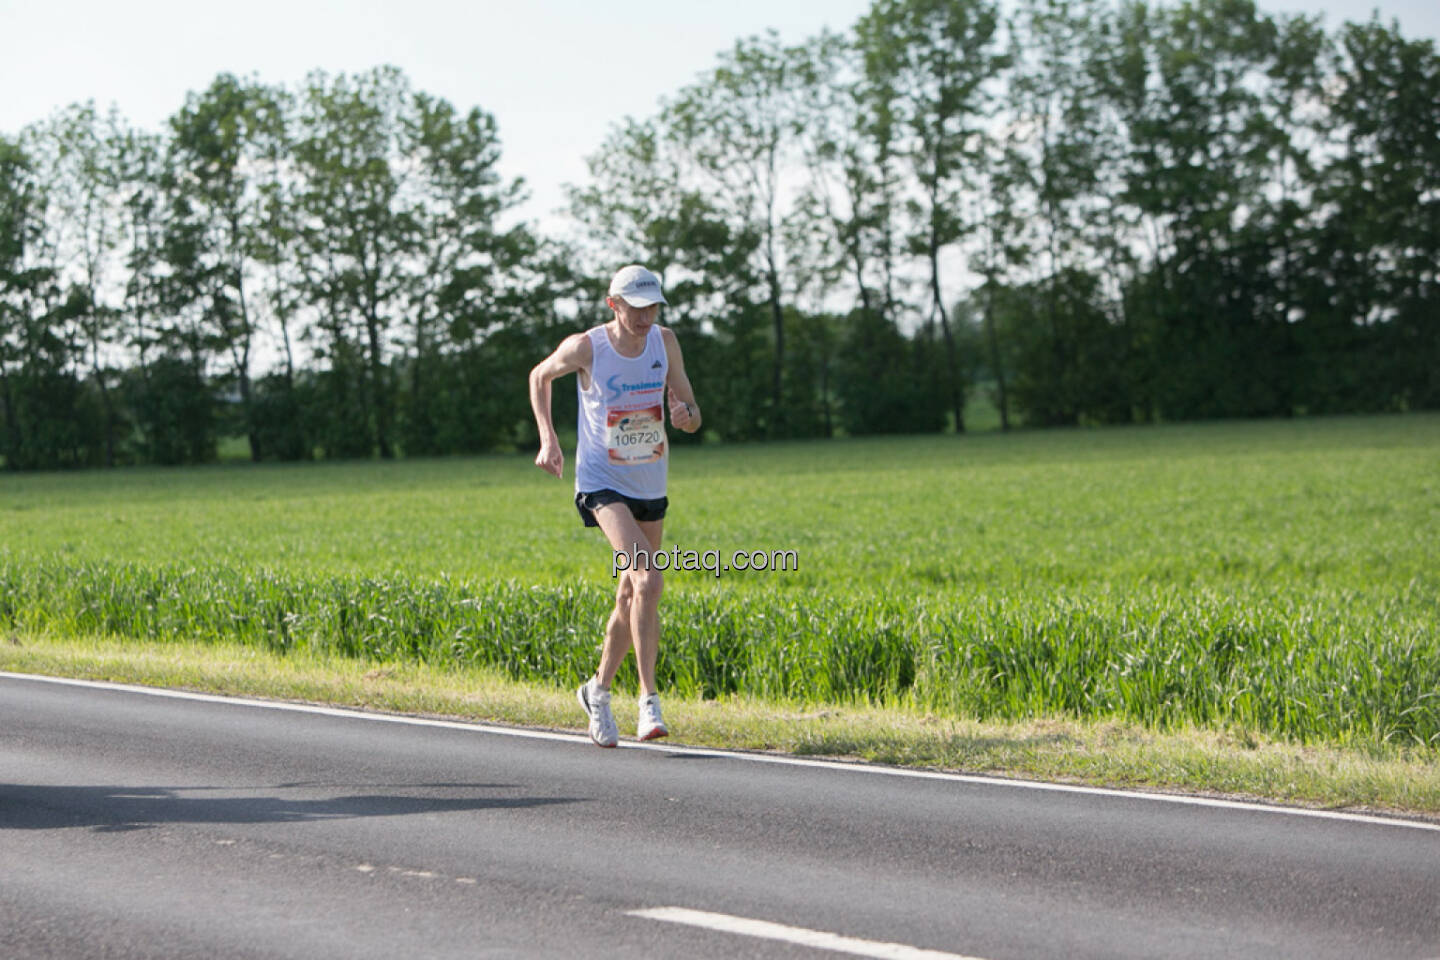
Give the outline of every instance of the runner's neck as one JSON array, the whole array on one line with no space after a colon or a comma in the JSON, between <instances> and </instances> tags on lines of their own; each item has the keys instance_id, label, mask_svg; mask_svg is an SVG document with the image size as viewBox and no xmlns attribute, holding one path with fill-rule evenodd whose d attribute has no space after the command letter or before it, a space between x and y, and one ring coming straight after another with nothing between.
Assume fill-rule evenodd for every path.
<instances>
[{"instance_id":1,"label":"runner's neck","mask_svg":"<svg viewBox=\"0 0 1440 960\"><path fill-rule=\"evenodd\" d=\"M629 359L636 359L644 354L647 344L649 332L648 328L643 334L633 335L628 334L618 320L613 320L605 324L605 330L611 346L620 356Z\"/></svg>"}]
</instances>

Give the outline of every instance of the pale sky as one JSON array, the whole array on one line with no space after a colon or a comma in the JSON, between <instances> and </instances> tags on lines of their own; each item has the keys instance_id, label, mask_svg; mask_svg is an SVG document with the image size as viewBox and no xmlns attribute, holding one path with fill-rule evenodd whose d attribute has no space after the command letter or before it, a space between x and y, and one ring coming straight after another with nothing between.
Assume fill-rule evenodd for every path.
<instances>
[{"instance_id":1,"label":"pale sky","mask_svg":"<svg viewBox=\"0 0 1440 960\"><path fill-rule=\"evenodd\" d=\"M0 0L0 131L8 135L70 103L93 99L102 110L114 102L131 122L156 131L183 102L187 92L203 90L221 71L294 86L312 69L356 73L384 63L404 69L414 87L445 98L464 111L475 105L497 116L503 146L501 172L525 177L533 196L521 214L550 226L564 201L563 182L585 182L584 156L594 152L613 122L653 114L660 99L691 81L738 38L775 27L785 42L798 42L826 28L845 31L870 7L870 0L478 0L394 0L205 2ZM1312 5L1289 0L1262 0L1261 8L1276 12L1324 12L1328 27L1347 19L1364 20L1377 5L1384 20L1397 19L1406 37L1440 37L1440 3L1430 0L1326 0Z\"/></svg>"}]
</instances>

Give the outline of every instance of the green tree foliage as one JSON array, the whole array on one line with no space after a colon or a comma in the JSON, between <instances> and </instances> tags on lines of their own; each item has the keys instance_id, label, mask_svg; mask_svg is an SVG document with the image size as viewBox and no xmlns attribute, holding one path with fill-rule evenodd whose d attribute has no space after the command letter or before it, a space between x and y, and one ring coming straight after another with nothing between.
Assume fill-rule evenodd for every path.
<instances>
[{"instance_id":1,"label":"green tree foliage","mask_svg":"<svg viewBox=\"0 0 1440 960\"><path fill-rule=\"evenodd\" d=\"M1007 107L1014 119L1002 140L995 136L988 156L986 194L982 199L982 246L974 268L983 275L984 339L1003 425L1009 422L1007 379L1016 365L1015 395L1030 422L1051 425L1077 423L1082 415L1073 395L1077 384L1102 371L1078 366L1082 349L1097 352L1117 368L1121 359L1110 332L1106 323L1086 325L1099 339L1091 344L1077 341L1075 323L1081 316L1106 319L1092 266L1102 262L1115 230L1104 178L1116 161L1118 132L1103 108L1103 87L1096 59L1101 50L1100 34L1107 22L1104 9L1094 0L1024 0L1010 23L1011 75ZM1002 354L997 301L1002 295L1011 308L1004 319L1010 349ZM1002 283L1017 272L1028 276L1010 296L1003 296Z\"/></svg>"},{"instance_id":2,"label":"green tree foliage","mask_svg":"<svg viewBox=\"0 0 1440 960\"><path fill-rule=\"evenodd\" d=\"M3 435L0 439L0 454L9 470L101 465L105 454L105 421L94 391L88 389L78 371L80 345L72 337L89 304L83 295L61 296L55 260L41 214L48 200L45 186L22 144L0 137L0 402L3 406Z\"/></svg>"},{"instance_id":3,"label":"green tree foliage","mask_svg":"<svg viewBox=\"0 0 1440 960\"><path fill-rule=\"evenodd\" d=\"M716 206L733 236L754 236L752 269L764 291L763 299L771 321L771 392L764 418L768 436L801 435L803 421L792 423L784 389L786 362L787 255L784 247L785 217L783 177L794 149L804 75L800 50L783 46L774 32L739 41L701 81L685 89L666 107L667 123L714 192Z\"/></svg>"},{"instance_id":4,"label":"green tree foliage","mask_svg":"<svg viewBox=\"0 0 1440 960\"><path fill-rule=\"evenodd\" d=\"M840 283L852 288L861 308L894 320L897 311L895 289L899 177L892 104L883 87L867 80L860 48L848 38L825 32L797 52L797 67L803 72L797 130L806 174L791 225L789 246L797 252L800 291L816 285L818 300Z\"/></svg>"},{"instance_id":5,"label":"green tree foliage","mask_svg":"<svg viewBox=\"0 0 1440 960\"><path fill-rule=\"evenodd\" d=\"M31 185L29 181L29 162L19 145L0 136L0 430L0 454L9 463L13 462L13 450L18 445L19 431L16 388L11 379L18 371L20 355L18 334L28 325L28 314L23 305L24 294L35 282L35 278L27 277L24 270L24 252L32 222L29 212Z\"/></svg>"},{"instance_id":6,"label":"green tree foliage","mask_svg":"<svg viewBox=\"0 0 1440 960\"><path fill-rule=\"evenodd\" d=\"M402 337L408 376L402 441L408 453L481 452L509 439L517 408L507 393L494 389L509 371L519 370L538 345L530 335L530 317L544 314L544 284L536 274L541 250L526 226L501 231L496 221L522 199L522 183L504 184L495 168L500 156L499 130L493 117L476 108L462 114L446 101L417 92L404 116L402 147L416 173L408 179L404 199L415 228L415 272L409 292L407 331Z\"/></svg>"},{"instance_id":7,"label":"green tree foliage","mask_svg":"<svg viewBox=\"0 0 1440 960\"><path fill-rule=\"evenodd\" d=\"M317 416L320 444L331 455L393 457L402 446L415 453L475 452L511 440L524 405L523 388L501 388L502 375L516 376L531 363L540 345L533 337L535 319L550 312L564 282L542 244L523 226L501 231L496 220L522 198L520 183L503 184L494 168L500 153L495 119L476 108L463 115L447 102L412 90L401 73L389 68L354 77L312 76L300 107L295 154L297 170L297 249L303 265L302 289L316 317L308 332L329 367L315 373L315 398L323 407L345 411L345 420Z\"/></svg>"},{"instance_id":8,"label":"green tree foliage","mask_svg":"<svg viewBox=\"0 0 1440 960\"><path fill-rule=\"evenodd\" d=\"M216 401L213 389L186 358L169 353L153 361L142 371L138 367L128 371L122 383L122 392L142 438L137 451L146 461L163 465L211 462L217 455Z\"/></svg>"},{"instance_id":9,"label":"green tree foliage","mask_svg":"<svg viewBox=\"0 0 1440 960\"><path fill-rule=\"evenodd\" d=\"M1262 309L1268 283L1268 239L1249 228L1248 215L1260 198L1277 136L1255 88L1273 52L1275 28L1248 0L1204 0L1154 12L1135 5L1122 11L1122 45L1128 60L1113 91L1127 125L1129 153L1124 162L1124 201L1133 206L1149 239L1150 276L1143 281L1148 295L1144 317L1149 383L1157 415L1170 419L1283 413L1289 411L1282 329L1271 311Z\"/></svg>"},{"instance_id":10,"label":"green tree foliage","mask_svg":"<svg viewBox=\"0 0 1440 960\"><path fill-rule=\"evenodd\" d=\"M1126 350L1121 329L1109 321L1094 274L1071 270L1030 285L1012 287L1004 292L999 308L1000 337L1009 347L1008 365L1016 371L1011 387L1014 401L1029 423L1046 426L1129 422L1133 416L1125 384Z\"/></svg>"},{"instance_id":11,"label":"green tree foliage","mask_svg":"<svg viewBox=\"0 0 1440 960\"><path fill-rule=\"evenodd\" d=\"M412 95L406 78L395 68L381 68L362 75L331 77L318 71L310 76L300 105L294 150L300 186L296 199L301 214L299 254L305 264L305 289L310 305L318 311L318 350L330 367L322 373L323 393L346 420L333 423L322 443L329 452L343 456L395 456L395 407L393 371L387 363L393 330L406 301L411 278L408 261L418 242L418 223L400 199L405 175L402 115Z\"/></svg>"},{"instance_id":12,"label":"green tree foliage","mask_svg":"<svg viewBox=\"0 0 1440 960\"><path fill-rule=\"evenodd\" d=\"M900 131L902 155L907 159L916 187L910 205L914 222L908 249L926 260L932 317L938 316L945 349L947 388L957 430L964 430L964 381L942 285L941 254L964 236L971 225L964 218L962 193L973 184L995 81L1007 58L997 50L998 9L986 0L878 0L856 27L874 97L881 98Z\"/></svg>"},{"instance_id":13,"label":"green tree foliage","mask_svg":"<svg viewBox=\"0 0 1440 960\"><path fill-rule=\"evenodd\" d=\"M183 108L170 119L170 153L164 174L176 231L167 247L175 277L173 308L196 310L205 343L229 367L220 383L236 387L240 408L240 432L247 436L253 461L265 455L258 426L251 370L260 320L257 250L265 220L264 199L256 172L277 141L283 142L285 121L280 93L254 81L244 81L223 73L202 94L191 94Z\"/></svg>"},{"instance_id":14,"label":"green tree foliage","mask_svg":"<svg viewBox=\"0 0 1440 960\"><path fill-rule=\"evenodd\" d=\"M89 308L83 296L60 297L55 262L46 246L42 220L38 213L47 201L45 187L21 143L0 137L0 408L0 428L0 453L8 469L40 469L101 464L105 453L105 422L94 391L87 388L77 369L78 344L64 336L75 332L77 318Z\"/></svg>"},{"instance_id":15,"label":"green tree foliage","mask_svg":"<svg viewBox=\"0 0 1440 960\"><path fill-rule=\"evenodd\" d=\"M990 384L1005 427L1440 407L1440 340L1436 287L1440 248L1440 66L1433 41L1411 41L1379 19L1329 30L1314 16L1270 16L1248 0L1017 0L1003 20L993 0L877 0L853 29L786 46L772 33L740 40L648 116L621 120L588 158L589 180L570 189L574 245L543 237L514 216L525 186L499 176L500 132L494 116L419 91L394 67L347 76L316 73L294 90L224 75L187 99L158 133L79 103L0 141L0 455L9 469L213 460L222 437L245 436L252 459L440 455L533 445L523 374L565 334L605 321L604 284L620 264L642 261L661 273L711 437L731 439L965 429L967 387Z\"/></svg>"},{"instance_id":16,"label":"green tree foliage","mask_svg":"<svg viewBox=\"0 0 1440 960\"><path fill-rule=\"evenodd\" d=\"M98 396L101 413L99 436L85 435L82 445L88 449L97 438L104 466L117 465L125 424L113 390L119 372L112 346L116 340L121 313L115 301L116 276L122 268L120 213L123 192L124 150L129 140L123 118L114 110L102 117L89 103L74 105L28 131L27 148L35 164L42 201L34 210L43 229L36 248L56 282L46 288L45 325L64 344L67 372L77 379L88 374L88 389L75 392L77 404L81 396ZM81 449L81 439L70 440L72 450Z\"/></svg>"},{"instance_id":17,"label":"green tree foliage","mask_svg":"<svg viewBox=\"0 0 1440 960\"><path fill-rule=\"evenodd\" d=\"M900 333L895 324L874 311L860 310L853 316L837 362L836 390L841 406L841 424L848 434L857 435L936 432L944 425L946 412L943 394L936 392L936 356L924 339L911 340Z\"/></svg>"},{"instance_id":18,"label":"green tree foliage","mask_svg":"<svg viewBox=\"0 0 1440 960\"><path fill-rule=\"evenodd\" d=\"M1321 212L1315 225L1302 330L1305 336L1304 399L1308 407L1324 411L1440 407L1440 301L1436 284L1440 260L1440 59L1432 41L1405 41L1396 28L1373 21L1342 28L1332 62L1332 79L1326 88L1328 155L1315 176L1315 207Z\"/></svg>"}]
</instances>

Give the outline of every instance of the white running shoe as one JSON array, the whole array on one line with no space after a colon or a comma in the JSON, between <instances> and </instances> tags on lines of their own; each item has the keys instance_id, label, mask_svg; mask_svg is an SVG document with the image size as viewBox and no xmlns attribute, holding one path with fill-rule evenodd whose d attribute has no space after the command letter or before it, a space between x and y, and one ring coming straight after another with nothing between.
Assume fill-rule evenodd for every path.
<instances>
[{"instance_id":1,"label":"white running shoe","mask_svg":"<svg viewBox=\"0 0 1440 960\"><path fill-rule=\"evenodd\" d=\"M589 720L588 732L593 742L602 747L612 748L618 745L618 729L614 719L610 704L611 694L609 690L599 690L592 678L577 689L577 697Z\"/></svg>"},{"instance_id":2,"label":"white running shoe","mask_svg":"<svg viewBox=\"0 0 1440 960\"><path fill-rule=\"evenodd\" d=\"M639 718L637 728L637 738L642 741L646 741L661 738L668 735L668 730L662 718L658 693L642 698L639 702Z\"/></svg>"}]
</instances>

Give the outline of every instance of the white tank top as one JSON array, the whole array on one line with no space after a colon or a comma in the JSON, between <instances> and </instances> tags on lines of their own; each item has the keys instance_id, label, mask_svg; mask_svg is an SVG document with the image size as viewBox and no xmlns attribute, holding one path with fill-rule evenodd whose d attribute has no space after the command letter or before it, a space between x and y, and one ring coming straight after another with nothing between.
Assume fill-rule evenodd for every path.
<instances>
[{"instance_id":1,"label":"white tank top","mask_svg":"<svg viewBox=\"0 0 1440 960\"><path fill-rule=\"evenodd\" d=\"M656 499L666 496L668 453L664 415L668 361L660 326L650 327L643 352L636 358L625 357L616 352L603 325L588 330L593 358L587 390L576 377L579 406L576 479L577 493L611 489L635 499Z\"/></svg>"}]
</instances>

